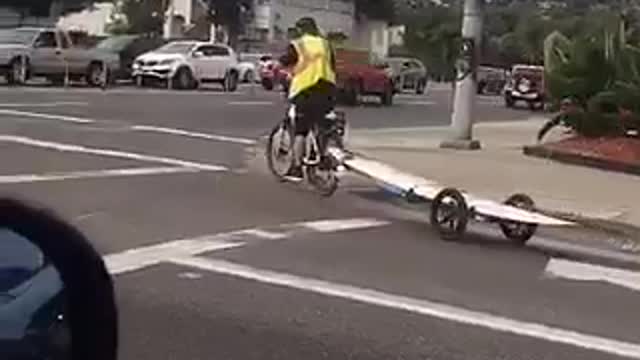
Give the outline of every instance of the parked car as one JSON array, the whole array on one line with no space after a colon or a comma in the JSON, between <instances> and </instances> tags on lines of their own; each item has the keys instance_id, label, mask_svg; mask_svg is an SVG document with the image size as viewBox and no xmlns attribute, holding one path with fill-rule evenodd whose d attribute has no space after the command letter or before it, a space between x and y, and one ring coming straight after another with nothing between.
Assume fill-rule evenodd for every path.
<instances>
[{"instance_id":1,"label":"parked car","mask_svg":"<svg viewBox=\"0 0 640 360\"><path fill-rule=\"evenodd\" d=\"M511 72L510 77L505 88L504 95L505 103L507 107L514 107L518 101L526 102L531 110L541 110L545 108L546 96L544 78L544 67L540 66L526 65L513 65Z\"/></svg>"},{"instance_id":2,"label":"parked car","mask_svg":"<svg viewBox=\"0 0 640 360\"><path fill-rule=\"evenodd\" d=\"M0 29L0 70L10 84L21 84L34 76L42 76L57 84L63 83L66 75L72 80L85 79L90 86L102 86L104 76L110 77L110 75L119 72L119 58L115 55L107 52L75 46L67 32L53 28L33 28L24 27L13 29Z\"/></svg>"},{"instance_id":3,"label":"parked car","mask_svg":"<svg viewBox=\"0 0 640 360\"><path fill-rule=\"evenodd\" d=\"M381 104L385 106L391 106L395 92L392 77L385 65L375 64L371 59L369 52L364 50L340 49L336 49L336 67L337 83L340 94L340 98L349 105L354 105L358 104L363 96L374 96L379 97Z\"/></svg>"},{"instance_id":4,"label":"parked car","mask_svg":"<svg viewBox=\"0 0 640 360\"><path fill-rule=\"evenodd\" d=\"M95 49L117 55L120 61L120 71L115 77L129 80L132 76L132 69L135 59L140 55L155 49L167 43L163 38L158 36L136 35L117 35L106 38L95 45Z\"/></svg>"},{"instance_id":5,"label":"parked car","mask_svg":"<svg viewBox=\"0 0 640 360\"><path fill-rule=\"evenodd\" d=\"M173 41L151 52L146 53L138 57L133 64L133 76L138 85L144 85L150 80L158 80L170 83L172 88L181 89L192 89L197 88L199 84L212 82L221 84L225 91L236 91L239 79L238 61L235 51L227 45L196 41Z\"/></svg>"},{"instance_id":6,"label":"parked car","mask_svg":"<svg viewBox=\"0 0 640 360\"><path fill-rule=\"evenodd\" d=\"M290 80L290 74L288 70L280 64L280 62L274 59L268 54L260 59L261 64L259 73L261 83L264 89L270 91L274 89L278 86L284 91L288 88L288 83Z\"/></svg>"},{"instance_id":7,"label":"parked car","mask_svg":"<svg viewBox=\"0 0 640 360\"><path fill-rule=\"evenodd\" d=\"M419 60L414 58L390 57L383 62L389 66L396 92L411 91L415 92L417 94L423 94L426 89L428 81L428 75L427 70L423 63Z\"/></svg>"},{"instance_id":8,"label":"parked car","mask_svg":"<svg viewBox=\"0 0 640 360\"><path fill-rule=\"evenodd\" d=\"M492 67L484 66L480 66L478 69L477 92L479 94L501 94L506 84L507 80L506 72L504 69Z\"/></svg>"},{"instance_id":9,"label":"parked car","mask_svg":"<svg viewBox=\"0 0 640 360\"><path fill-rule=\"evenodd\" d=\"M261 69L264 64L264 62L272 59L271 55L258 53L241 53L239 60L239 72L241 81L246 82L252 82L254 81L259 82L260 78Z\"/></svg>"}]
</instances>

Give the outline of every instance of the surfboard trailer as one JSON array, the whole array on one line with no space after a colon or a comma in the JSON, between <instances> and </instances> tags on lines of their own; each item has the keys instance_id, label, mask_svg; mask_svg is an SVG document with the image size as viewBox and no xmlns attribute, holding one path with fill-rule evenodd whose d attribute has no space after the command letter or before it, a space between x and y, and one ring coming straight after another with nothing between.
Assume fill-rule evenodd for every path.
<instances>
[{"instance_id":1,"label":"surfboard trailer","mask_svg":"<svg viewBox=\"0 0 640 360\"><path fill-rule=\"evenodd\" d=\"M502 203L473 196L455 188L443 186L435 182L403 172L383 163L341 150L333 148L329 150L333 156L340 160L346 169L369 178L387 190L412 202L419 201L431 202L430 222L442 239L453 241L458 240L463 237L471 220L497 224L506 238L510 240L523 245L534 236L539 225L552 226L568 226L574 223L543 215L535 211L535 204L532 198L525 194L514 194L510 196Z\"/></svg>"}]
</instances>

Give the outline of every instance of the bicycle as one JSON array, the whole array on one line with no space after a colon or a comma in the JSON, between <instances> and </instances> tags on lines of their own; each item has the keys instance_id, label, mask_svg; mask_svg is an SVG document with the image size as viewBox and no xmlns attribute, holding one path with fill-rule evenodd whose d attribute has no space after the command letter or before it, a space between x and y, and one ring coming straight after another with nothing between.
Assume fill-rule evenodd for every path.
<instances>
[{"instance_id":1,"label":"bicycle","mask_svg":"<svg viewBox=\"0 0 640 360\"><path fill-rule=\"evenodd\" d=\"M334 148L343 149L346 124L344 113L332 111L326 115L322 124L315 124L305 139L305 149L302 162L303 172L308 183L314 187L322 196L330 196L337 190L339 181L337 174L340 168L340 161L330 154L329 149ZM293 166L293 144L295 136L295 123L299 116L295 109L295 105L292 104L283 120L274 127L269 136L266 151L267 163L270 170L280 181L287 181L287 174ZM283 170L276 167L278 161L287 157Z\"/></svg>"}]
</instances>

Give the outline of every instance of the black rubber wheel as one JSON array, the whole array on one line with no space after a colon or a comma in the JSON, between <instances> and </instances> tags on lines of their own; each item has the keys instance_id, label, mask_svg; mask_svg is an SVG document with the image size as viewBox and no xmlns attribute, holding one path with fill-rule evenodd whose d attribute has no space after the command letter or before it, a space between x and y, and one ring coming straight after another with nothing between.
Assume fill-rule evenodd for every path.
<instances>
[{"instance_id":1,"label":"black rubber wheel","mask_svg":"<svg viewBox=\"0 0 640 360\"><path fill-rule=\"evenodd\" d=\"M272 91L274 88L274 84L272 80L267 78L263 78L261 81L262 86L265 90L270 91Z\"/></svg>"},{"instance_id":2,"label":"black rubber wheel","mask_svg":"<svg viewBox=\"0 0 640 360\"><path fill-rule=\"evenodd\" d=\"M425 92L427 81L424 79L423 79L419 81L416 88L416 94L419 95L423 95Z\"/></svg>"},{"instance_id":3,"label":"black rubber wheel","mask_svg":"<svg viewBox=\"0 0 640 360\"><path fill-rule=\"evenodd\" d=\"M393 95L394 97L393 90L393 85L388 85L385 89L383 94L380 95L380 100L382 105L385 106L392 106L393 104Z\"/></svg>"},{"instance_id":4,"label":"black rubber wheel","mask_svg":"<svg viewBox=\"0 0 640 360\"><path fill-rule=\"evenodd\" d=\"M253 83L255 79L255 75L253 71L251 70L247 70L244 75L243 80L243 82L248 83Z\"/></svg>"},{"instance_id":5,"label":"black rubber wheel","mask_svg":"<svg viewBox=\"0 0 640 360\"><path fill-rule=\"evenodd\" d=\"M504 221L499 224L501 229L506 238L515 242L523 245L533 237L537 230L538 224L532 224L508 221ZM526 210L535 210L535 203L527 194L514 194L507 199L503 204Z\"/></svg>"},{"instance_id":6,"label":"black rubber wheel","mask_svg":"<svg viewBox=\"0 0 640 360\"><path fill-rule=\"evenodd\" d=\"M293 165L293 147L295 135L294 130L287 122L279 122L272 130L268 138L265 155L267 160L268 167L272 174L280 181L284 181L287 174ZM276 138L279 133L288 137L289 144L284 148L280 138L281 137ZM281 169L276 166L278 160L283 157L288 157L283 168Z\"/></svg>"},{"instance_id":7,"label":"black rubber wheel","mask_svg":"<svg viewBox=\"0 0 640 360\"><path fill-rule=\"evenodd\" d=\"M339 179L335 171L330 169L320 169L316 166L308 166L305 170L308 181L322 196L328 197L334 194L338 188L339 184ZM320 171L325 176L319 175Z\"/></svg>"},{"instance_id":8,"label":"black rubber wheel","mask_svg":"<svg viewBox=\"0 0 640 360\"><path fill-rule=\"evenodd\" d=\"M28 60L23 63L23 62L20 58L16 58L11 61L6 77L7 82L11 85L21 85L25 84L28 77L29 69L29 64Z\"/></svg>"},{"instance_id":9,"label":"black rubber wheel","mask_svg":"<svg viewBox=\"0 0 640 360\"><path fill-rule=\"evenodd\" d=\"M469 218L469 211L465 199L461 192L453 188L447 188L439 192L432 202L430 218L431 225L436 229L443 240L450 241L460 240L466 231Z\"/></svg>"},{"instance_id":10,"label":"black rubber wheel","mask_svg":"<svg viewBox=\"0 0 640 360\"><path fill-rule=\"evenodd\" d=\"M355 106L359 105L361 96L361 89L360 84L354 81L355 82L350 82L345 90L344 97L345 95L345 103L350 106Z\"/></svg>"},{"instance_id":11,"label":"black rubber wheel","mask_svg":"<svg viewBox=\"0 0 640 360\"><path fill-rule=\"evenodd\" d=\"M238 73L234 71L229 71L226 75L224 79L223 86L225 92L234 92L237 90L238 86L239 78Z\"/></svg>"},{"instance_id":12,"label":"black rubber wheel","mask_svg":"<svg viewBox=\"0 0 640 360\"><path fill-rule=\"evenodd\" d=\"M515 100L509 95L505 95L505 106L508 108L513 108L515 104Z\"/></svg>"},{"instance_id":13,"label":"black rubber wheel","mask_svg":"<svg viewBox=\"0 0 640 360\"><path fill-rule=\"evenodd\" d=\"M94 62L89 65L85 78L88 85L92 87L99 87L103 86L103 78L105 75L103 74L105 70L101 63ZM107 69L107 84L109 80L109 75Z\"/></svg>"},{"instance_id":14,"label":"black rubber wheel","mask_svg":"<svg viewBox=\"0 0 640 360\"><path fill-rule=\"evenodd\" d=\"M188 90L197 88L197 83L191 71L187 67L183 67L178 69L176 73L171 80L173 89L184 90Z\"/></svg>"}]
</instances>

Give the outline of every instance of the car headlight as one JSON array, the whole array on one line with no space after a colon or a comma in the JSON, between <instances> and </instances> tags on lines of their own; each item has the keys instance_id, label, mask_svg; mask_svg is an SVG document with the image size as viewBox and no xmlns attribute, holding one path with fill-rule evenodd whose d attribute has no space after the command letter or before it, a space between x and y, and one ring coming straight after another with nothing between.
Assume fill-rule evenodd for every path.
<instances>
[{"instance_id":1,"label":"car headlight","mask_svg":"<svg viewBox=\"0 0 640 360\"><path fill-rule=\"evenodd\" d=\"M177 61L174 59L168 59L164 60L161 60L158 64L158 65L165 66L174 64Z\"/></svg>"}]
</instances>

